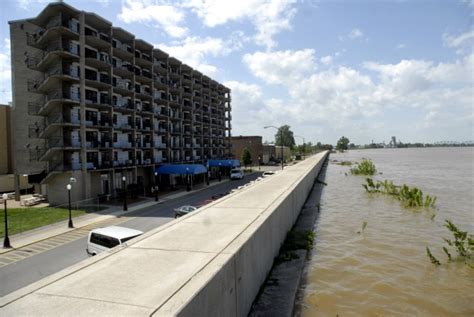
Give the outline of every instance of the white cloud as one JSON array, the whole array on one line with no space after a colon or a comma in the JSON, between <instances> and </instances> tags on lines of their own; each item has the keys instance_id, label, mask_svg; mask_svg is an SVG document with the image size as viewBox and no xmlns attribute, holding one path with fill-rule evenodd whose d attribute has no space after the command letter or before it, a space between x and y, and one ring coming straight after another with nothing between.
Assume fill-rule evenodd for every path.
<instances>
[{"instance_id":1,"label":"white cloud","mask_svg":"<svg viewBox=\"0 0 474 317\"><path fill-rule=\"evenodd\" d=\"M262 1L258 0L227 1L211 0L207 1L203 0L190 0L184 2L182 6L189 8L193 11L202 19L204 24L209 27L213 27L224 24L230 21L238 20L245 17L252 16L256 8L261 5Z\"/></svg>"},{"instance_id":2,"label":"white cloud","mask_svg":"<svg viewBox=\"0 0 474 317\"><path fill-rule=\"evenodd\" d=\"M96 1L105 7L109 6L112 0L96 0Z\"/></svg>"},{"instance_id":3,"label":"white cloud","mask_svg":"<svg viewBox=\"0 0 474 317\"><path fill-rule=\"evenodd\" d=\"M367 62L363 64L365 68L376 72L381 80L381 83L402 94L414 92L419 92L431 88L437 89L440 88L450 88L463 87L470 84L474 81L472 74L474 71L474 53L452 63L443 63L435 64L431 62L420 60L403 60L396 64L381 64L374 62Z\"/></svg>"},{"instance_id":4,"label":"white cloud","mask_svg":"<svg viewBox=\"0 0 474 317\"><path fill-rule=\"evenodd\" d=\"M262 123L262 114L266 112L266 108L265 103L262 98L262 91L260 86L236 81L228 81L223 84L232 90L232 131L233 135L249 135L253 134L260 135L260 131Z\"/></svg>"},{"instance_id":5,"label":"white cloud","mask_svg":"<svg viewBox=\"0 0 474 317\"><path fill-rule=\"evenodd\" d=\"M449 33L444 33L442 37L443 39L443 43L446 47L455 48L458 54L462 54L465 52L472 52L474 47L474 28L471 28L470 30L464 33L457 35L458 36L447 34Z\"/></svg>"},{"instance_id":6,"label":"white cloud","mask_svg":"<svg viewBox=\"0 0 474 317\"><path fill-rule=\"evenodd\" d=\"M368 39L363 32L363 31L358 28L353 28L350 32L344 35L341 35L338 37L340 41L353 40L363 40L368 41Z\"/></svg>"},{"instance_id":7,"label":"white cloud","mask_svg":"<svg viewBox=\"0 0 474 317\"><path fill-rule=\"evenodd\" d=\"M215 66L211 65L207 62L207 56L213 56L213 57L229 55L232 51L242 49L242 42L237 38L241 33L236 33L228 40L224 40L219 38L207 37L203 38L197 37L187 37L180 41L174 41L171 45L163 44L159 44L155 45L172 56L177 58L190 66L199 70L209 76L215 76L218 70Z\"/></svg>"},{"instance_id":8,"label":"white cloud","mask_svg":"<svg viewBox=\"0 0 474 317\"><path fill-rule=\"evenodd\" d=\"M329 55L327 56L325 56L320 59L320 62L325 65L330 65L332 63L333 59L333 57Z\"/></svg>"},{"instance_id":9,"label":"white cloud","mask_svg":"<svg viewBox=\"0 0 474 317\"><path fill-rule=\"evenodd\" d=\"M293 99L298 110L298 119L302 122L327 120L336 125L342 125L347 119L362 116L368 117L374 115L378 110L372 98L370 98L375 86L370 78L353 69L345 67L340 67L336 70L331 70L315 73L306 79L292 85L289 92Z\"/></svg>"},{"instance_id":10,"label":"white cloud","mask_svg":"<svg viewBox=\"0 0 474 317\"><path fill-rule=\"evenodd\" d=\"M306 75L313 72L316 68L316 64L313 49L303 49L305 50L294 51L288 50L284 51L264 52L256 52L252 54L245 54L243 60L253 74L254 75L267 83L274 84L291 83L300 80Z\"/></svg>"},{"instance_id":11,"label":"white cloud","mask_svg":"<svg viewBox=\"0 0 474 317\"><path fill-rule=\"evenodd\" d=\"M406 44L402 43L400 45L399 43L396 47L397 49L401 49L406 48Z\"/></svg>"},{"instance_id":12,"label":"white cloud","mask_svg":"<svg viewBox=\"0 0 474 317\"><path fill-rule=\"evenodd\" d=\"M6 37L2 46L0 43L0 104L7 104L12 100L11 87L11 71L10 48L10 40Z\"/></svg>"},{"instance_id":13,"label":"white cloud","mask_svg":"<svg viewBox=\"0 0 474 317\"><path fill-rule=\"evenodd\" d=\"M339 57L340 56L346 52L346 50L344 47L341 51L337 51L334 55L335 57Z\"/></svg>"},{"instance_id":14,"label":"white cloud","mask_svg":"<svg viewBox=\"0 0 474 317\"><path fill-rule=\"evenodd\" d=\"M254 23L257 29L257 33L255 37L255 40L258 45L262 43L269 49L275 47L276 43L273 38L277 34L284 30L291 30L291 21L296 13L296 9L290 6L294 3L288 0L279 0L266 3L259 7L254 19Z\"/></svg>"},{"instance_id":15,"label":"white cloud","mask_svg":"<svg viewBox=\"0 0 474 317\"><path fill-rule=\"evenodd\" d=\"M52 1L48 0L16 0L19 2L17 2L19 7L24 10L28 10L30 9L32 4L46 4Z\"/></svg>"},{"instance_id":16,"label":"white cloud","mask_svg":"<svg viewBox=\"0 0 474 317\"><path fill-rule=\"evenodd\" d=\"M471 8L474 9L474 0L463 0L464 3Z\"/></svg>"},{"instance_id":17,"label":"white cloud","mask_svg":"<svg viewBox=\"0 0 474 317\"><path fill-rule=\"evenodd\" d=\"M264 113L272 113L271 119L277 122L284 122L315 132L315 125L333 129L341 129L349 132L353 130L362 135L371 133L367 128L373 120L381 121L390 111L400 111L409 120L416 122L415 117L407 117L406 112L410 111L418 116L419 126L409 128L425 129L430 126L440 124L454 128L460 125L464 127L472 126L473 100L472 86L474 82L472 75L474 71L474 53L451 63L437 63L421 60L403 60L394 64L386 64L374 62L363 63L361 71L348 67L339 67L321 71L316 70L316 57L313 49L300 51L260 52L245 55L243 60L255 76L269 84L284 85L289 96L288 100L262 101ZM463 119L440 122L444 119L456 117ZM319 59L322 63L325 57Z\"/></svg>"},{"instance_id":18,"label":"white cloud","mask_svg":"<svg viewBox=\"0 0 474 317\"><path fill-rule=\"evenodd\" d=\"M19 7L24 10L30 10L34 9L32 5L36 4L45 5L55 1L52 0L17 0L18 7ZM105 7L109 6L112 0L91 0L89 1L94 1L100 4Z\"/></svg>"},{"instance_id":19,"label":"white cloud","mask_svg":"<svg viewBox=\"0 0 474 317\"><path fill-rule=\"evenodd\" d=\"M136 22L143 23L149 23L155 27L163 29L169 36L177 38L185 36L189 30L185 27L180 25L184 22L185 15L183 10L175 6L166 4L156 4L146 0L124 0L122 4L122 10L118 17L118 18L126 23L132 23Z\"/></svg>"},{"instance_id":20,"label":"white cloud","mask_svg":"<svg viewBox=\"0 0 474 317\"><path fill-rule=\"evenodd\" d=\"M228 81L223 84L232 90L232 135L263 135L264 139L272 141L274 136L275 131L270 129L266 130L263 127L267 125L283 125L290 120L288 113L288 103L284 100L275 98L265 99L260 86L243 82L233 81Z\"/></svg>"},{"instance_id":21,"label":"white cloud","mask_svg":"<svg viewBox=\"0 0 474 317\"><path fill-rule=\"evenodd\" d=\"M364 36L364 34L360 29L356 28L352 29L350 33L349 32L348 36L350 39L355 39L360 38Z\"/></svg>"},{"instance_id":22,"label":"white cloud","mask_svg":"<svg viewBox=\"0 0 474 317\"><path fill-rule=\"evenodd\" d=\"M248 19L254 26L257 32L254 38L257 45L262 45L269 49L276 46L274 36L282 31L291 29L291 21L297 11L294 7L295 0L274 0L270 1L262 0L251 0L229 1L211 0L207 1L203 0L190 0L183 3L183 7L189 8L201 18L204 24L209 27L213 27L225 24L231 21L236 21Z\"/></svg>"}]
</instances>

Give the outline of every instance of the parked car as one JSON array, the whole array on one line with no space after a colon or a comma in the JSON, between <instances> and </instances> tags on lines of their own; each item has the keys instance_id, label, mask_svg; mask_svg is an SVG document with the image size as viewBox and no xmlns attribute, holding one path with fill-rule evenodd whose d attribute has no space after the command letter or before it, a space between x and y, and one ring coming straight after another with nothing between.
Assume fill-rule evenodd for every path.
<instances>
[{"instance_id":1,"label":"parked car","mask_svg":"<svg viewBox=\"0 0 474 317\"><path fill-rule=\"evenodd\" d=\"M270 176L275 174L275 172L273 171L266 171L263 173L263 177L265 177Z\"/></svg>"},{"instance_id":2,"label":"parked car","mask_svg":"<svg viewBox=\"0 0 474 317\"><path fill-rule=\"evenodd\" d=\"M130 240L134 238L143 234L143 232L138 230L117 226L109 226L109 227L94 229L89 233L86 251L89 255L93 256L110 249L116 246L121 245Z\"/></svg>"},{"instance_id":3,"label":"parked car","mask_svg":"<svg viewBox=\"0 0 474 317\"><path fill-rule=\"evenodd\" d=\"M199 208L189 205L185 205L174 209L175 217L176 218L183 216Z\"/></svg>"},{"instance_id":4,"label":"parked car","mask_svg":"<svg viewBox=\"0 0 474 317\"><path fill-rule=\"evenodd\" d=\"M230 178L233 179L243 179L244 177L244 172L242 170L238 169L232 169L230 172Z\"/></svg>"}]
</instances>

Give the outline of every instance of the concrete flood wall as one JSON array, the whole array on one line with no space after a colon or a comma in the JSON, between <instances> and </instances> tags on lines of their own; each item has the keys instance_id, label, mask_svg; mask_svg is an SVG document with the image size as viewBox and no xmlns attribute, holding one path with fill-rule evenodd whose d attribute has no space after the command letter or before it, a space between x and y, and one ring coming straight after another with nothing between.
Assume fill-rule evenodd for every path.
<instances>
[{"instance_id":1,"label":"concrete flood wall","mask_svg":"<svg viewBox=\"0 0 474 317\"><path fill-rule=\"evenodd\" d=\"M210 316L246 316L260 288L272 266L273 262L288 231L294 224L327 154L323 152L263 180L225 197L195 212L142 235L126 247L118 248L89 259L0 299L0 315L10 316L33 315L97 315Z\"/></svg>"}]
</instances>

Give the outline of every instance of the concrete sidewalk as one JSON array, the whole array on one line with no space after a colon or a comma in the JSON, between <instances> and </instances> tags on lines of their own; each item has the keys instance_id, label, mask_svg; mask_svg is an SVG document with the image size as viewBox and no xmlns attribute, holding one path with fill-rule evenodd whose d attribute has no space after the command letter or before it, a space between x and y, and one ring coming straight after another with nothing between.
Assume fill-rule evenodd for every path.
<instances>
[{"instance_id":1,"label":"concrete sidewalk","mask_svg":"<svg viewBox=\"0 0 474 317\"><path fill-rule=\"evenodd\" d=\"M143 201L135 203L130 203L128 206L128 211L123 211L123 206L112 206L100 212L102 214L88 214L74 218L73 217L74 228L67 228L68 220L66 220L37 228L10 236L10 241L13 248L9 249L3 248L0 249L0 255L46 239L84 227L97 222L116 217L120 217L129 213L152 206L156 205L191 194L195 193L216 185L224 183L229 181L229 179L222 179L221 183L216 180L210 182L209 186L204 186L189 192L185 191L180 191L159 196L159 201L155 203L154 198L147 198Z\"/></svg>"}]
</instances>

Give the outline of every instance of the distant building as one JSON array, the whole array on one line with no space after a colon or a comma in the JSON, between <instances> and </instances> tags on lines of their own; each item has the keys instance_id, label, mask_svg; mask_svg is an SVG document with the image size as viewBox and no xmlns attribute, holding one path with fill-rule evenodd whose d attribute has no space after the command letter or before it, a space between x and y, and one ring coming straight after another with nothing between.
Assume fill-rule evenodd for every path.
<instances>
[{"instance_id":1,"label":"distant building","mask_svg":"<svg viewBox=\"0 0 474 317\"><path fill-rule=\"evenodd\" d=\"M290 159L291 155L291 150L289 147L285 146L275 146L275 158L279 160L280 160L282 156L282 151L283 153L283 157L285 161L288 161Z\"/></svg>"},{"instance_id":2,"label":"distant building","mask_svg":"<svg viewBox=\"0 0 474 317\"><path fill-rule=\"evenodd\" d=\"M231 142L231 152L235 159L240 160L243 152L245 148L248 148L250 152L253 165L258 165L258 161L260 157L260 162L262 162L263 151L262 138L261 136L235 136L230 138Z\"/></svg>"},{"instance_id":3,"label":"distant building","mask_svg":"<svg viewBox=\"0 0 474 317\"><path fill-rule=\"evenodd\" d=\"M268 144L264 144L263 147L262 163L265 164L267 164L270 160L274 160L275 158L275 146L273 145Z\"/></svg>"},{"instance_id":4,"label":"distant building","mask_svg":"<svg viewBox=\"0 0 474 317\"><path fill-rule=\"evenodd\" d=\"M0 193L7 192L13 192L15 188L14 172L13 167L12 138L13 138L11 126L11 112L12 108L11 105L0 105ZM29 188L27 175L21 175L18 177L19 185L19 189L24 189Z\"/></svg>"},{"instance_id":5,"label":"distant building","mask_svg":"<svg viewBox=\"0 0 474 317\"><path fill-rule=\"evenodd\" d=\"M12 167L11 134L11 107L7 105L0 105L0 174L8 174L12 173Z\"/></svg>"}]
</instances>

